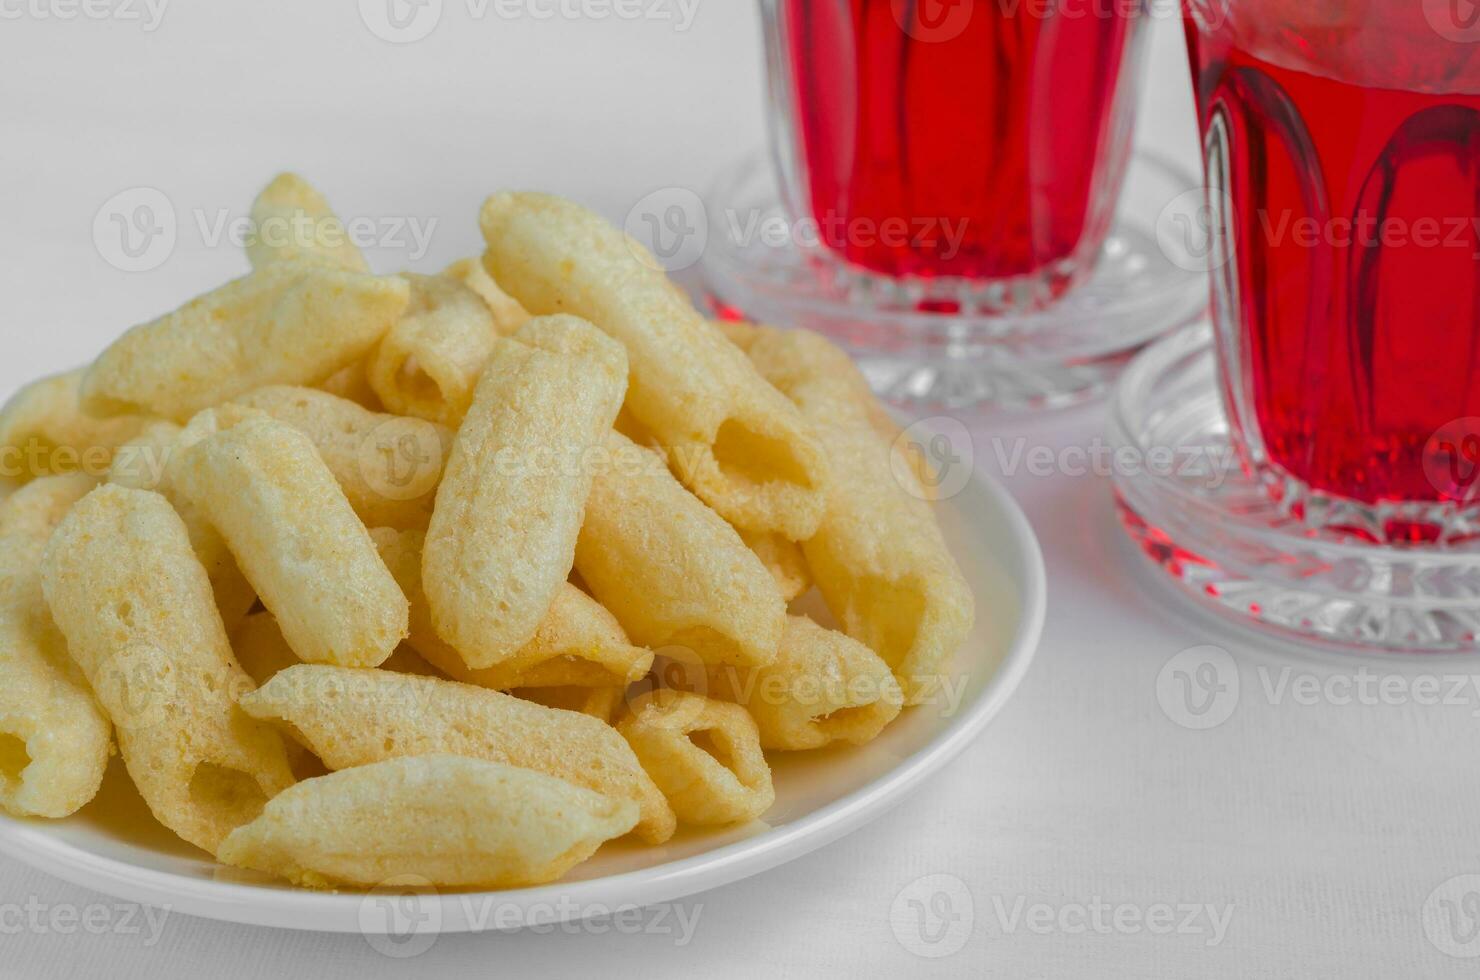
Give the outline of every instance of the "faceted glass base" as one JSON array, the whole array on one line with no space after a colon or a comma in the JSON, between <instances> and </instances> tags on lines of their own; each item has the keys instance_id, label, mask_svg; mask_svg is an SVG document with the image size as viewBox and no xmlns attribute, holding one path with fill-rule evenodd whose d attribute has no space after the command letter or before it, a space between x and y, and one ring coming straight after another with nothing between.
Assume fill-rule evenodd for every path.
<instances>
[{"instance_id":1,"label":"faceted glass base","mask_svg":"<svg viewBox=\"0 0 1480 980\"><path fill-rule=\"evenodd\" d=\"M1197 196L1194 176L1155 156L1142 153L1132 157L1115 224L1088 279L1047 309L1014 313L1001 311L1004 284L942 279L889 279L847 264L818 243L817 231L792 220L783 205L768 160L757 155L725 174L705 203L709 232L702 271L715 308L722 314L821 331L848 349L883 398L916 408L983 406L1042 408L1072 404L1105 393L1134 349L1200 316L1207 306L1209 290L1200 255L1183 253L1180 236L1160 234L1170 211Z\"/></svg>"},{"instance_id":2,"label":"faceted glass base","mask_svg":"<svg viewBox=\"0 0 1480 980\"><path fill-rule=\"evenodd\" d=\"M1293 516L1259 479L1245 473L1230 442L1226 417L1218 395L1211 329L1200 323L1159 341L1137 356L1120 379L1111 408L1110 432L1117 451L1114 481L1121 524L1147 557L1195 600L1249 623L1292 637L1315 638L1352 649L1400 652L1464 652L1480 649L1480 543L1391 545Z\"/></svg>"}]
</instances>

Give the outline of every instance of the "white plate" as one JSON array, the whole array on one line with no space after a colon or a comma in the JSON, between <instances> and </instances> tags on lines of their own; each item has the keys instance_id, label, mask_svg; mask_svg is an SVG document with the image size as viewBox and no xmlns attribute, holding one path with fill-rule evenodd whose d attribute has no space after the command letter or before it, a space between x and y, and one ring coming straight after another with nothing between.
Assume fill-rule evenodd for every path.
<instances>
[{"instance_id":1,"label":"white plate","mask_svg":"<svg viewBox=\"0 0 1480 980\"><path fill-rule=\"evenodd\" d=\"M870 745L772 756L778 800L763 822L718 832L683 832L661 848L616 841L558 884L496 893L423 894L402 898L302 891L217 865L155 823L116 760L97 799L75 817L57 823L0 818L0 852L69 881L124 900L168 907L178 913L253 925L302 930L390 934L414 941L418 934L466 932L560 922L674 900L767 870L834 841L884 813L969 744L1001 709L1026 673L1040 636L1045 616L1045 572L1036 539L1018 507L998 484L975 479L953 498L938 505L942 525L978 601L977 626L957 665L968 674L956 711L928 705L911 708Z\"/></svg>"}]
</instances>

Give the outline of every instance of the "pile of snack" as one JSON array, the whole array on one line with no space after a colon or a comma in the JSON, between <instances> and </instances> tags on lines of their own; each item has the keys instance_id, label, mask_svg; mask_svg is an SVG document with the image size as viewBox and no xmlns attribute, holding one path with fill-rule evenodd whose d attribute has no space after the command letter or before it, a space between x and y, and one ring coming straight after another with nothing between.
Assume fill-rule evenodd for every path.
<instances>
[{"instance_id":1,"label":"pile of snack","mask_svg":"<svg viewBox=\"0 0 1480 980\"><path fill-rule=\"evenodd\" d=\"M776 799L766 754L872 740L907 706L931 699L973 624L973 599L936 526L924 474L896 446L899 434L845 354L814 333L708 322L640 246L579 205L541 194L495 194L480 214L487 252L436 275L373 275L321 196L296 176L282 175L253 204L252 272L124 334L85 369L32 383L0 410L0 449L40 463L0 504L0 807L12 815L62 819L93 800L114 747L157 820L222 862L315 887L372 886L402 875L449 887L508 887L554 881L613 837L663 843L682 825L726 825L760 818ZM841 632L788 611L815 584Z\"/></svg>"}]
</instances>

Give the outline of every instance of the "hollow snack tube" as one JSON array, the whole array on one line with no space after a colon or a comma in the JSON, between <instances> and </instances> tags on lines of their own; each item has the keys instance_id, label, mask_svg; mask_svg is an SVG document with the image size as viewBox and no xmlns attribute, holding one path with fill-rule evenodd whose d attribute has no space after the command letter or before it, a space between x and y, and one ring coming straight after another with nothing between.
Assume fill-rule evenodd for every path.
<instances>
[{"instance_id":1,"label":"hollow snack tube","mask_svg":"<svg viewBox=\"0 0 1480 980\"><path fill-rule=\"evenodd\" d=\"M771 770L762 752L756 721L740 706L673 689L657 689L641 701L617 725L644 767L664 793L681 823L696 825L732 824L758 818L776 802Z\"/></svg>"},{"instance_id":2,"label":"hollow snack tube","mask_svg":"<svg viewBox=\"0 0 1480 980\"><path fill-rule=\"evenodd\" d=\"M254 413L184 449L172 470L172 479L219 532L267 609L272 612L291 648L304 662L374 667L387 659L407 633L408 604L377 552L373 541L307 435L282 422Z\"/></svg>"},{"instance_id":3,"label":"hollow snack tube","mask_svg":"<svg viewBox=\"0 0 1480 980\"><path fill-rule=\"evenodd\" d=\"M610 460L594 481L576 548L575 566L597 600L615 616L634 643L653 649L671 646L686 647L705 663L761 666L775 658L784 622L785 603L771 574L730 525L679 484L657 454L612 431L608 437Z\"/></svg>"},{"instance_id":4,"label":"hollow snack tube","mask_svg":"<svg viewBox=\"0 0 1480 980\"><path fill-rule=\"evenodd\" d=\"M672 467L689 488L734 525L757 531L778 531L797 541L811 536L822 517L828 480L823 450L794 407L761 379L743 355L704 317L643 248L595 214L570 201L537 193L498 193L484 202L480 222L485 241L484 266L496 281L534 315L561 312L582 316L621 342L627 350L632 375L625 407L662 445Z\"/></svg>"},{"instance_id":5,"label":"hollow snack tube","mask_svg":"<svg viewBox=\"0 0 1480 980\"><path fill-rule=\"evenodd\" d=\"M69 650L116 729L121 754L136 787L158 820L188 842L213 853L228 833L255 818L268 800L294 783L280 736L236 709L235 696L253 685L232 654L207 577L192 548L185 527L163 496L107 483L85 496L64 518L47 545L41 566L44 594Z\"/></svg>"},{"instance_id":6,"label":"hollow snack tube","mask_svg":"<svg viewBox=\"0 0 1480 980\"><path fill-rule=\"evenodd\" d=\"M866 646L844 634L824 628L803 616L789 616L779 655L772 664L753 670L730 667L711 667L707 672L707 696L742 705L757 723L762 748L769 750L809 750L840 742L863 744L878 736L901 712L904 694L886 664Z\"/></svg>"},{"instance_id":7,"label":"hollow snack tube","mask_svg":"<svg viewBox=\"0 0 1480 980\"><path fill-rule=\"evenodd\" d=\"M87 414L80 408L80 391L84 368L38 379L24 386L0 407L0 477L19 484L41 476L80 471L97 478L106 472L117 446L136 436L151 420L146 416L131 414L98 419Z\"/></svg>"},{"instance_id":8,"label":"hollow snack tube","mask_svg":"<svg viewBox=\"0 0 1480 980\"><path fill-rule=\"evenodd\" d=\"M271 384L315 384L363 358L399 318L409 299L409 285L398 277L377 277L312 263L276 261L200 297L163 317L130 329L99 356L81 380L81 406L95 415L151 414L182 422L197 412L255 388Z\"/></svg>"},{"instance_id":9,"label":"hollow snack tube","mask_svg":"<svg viewBox=\"0 0 1480 980\"><path fill-rule=\"evenodd\" d=\"M410 284L410 303L400 319L392 326L366 362L367 381L387 410L456 428L472 403L474 391L498 337L493 317L483 299L462 283L449 277L408 274L401 275Z\"/></svg>"},{"instance_id":10,"label":"hollow snack tube","mask_svg":"<svg viewBox=\"0 0 1480 980\"><path fill-rule=\"evenodd\" d=\"M134 489L158 492L170 502L185 525L193 547L211 582L218 610L228 632L241 622L258 599L256 593L241 571L222 537L193 503L175 487L170 475L170 463L183 449L187 440L197 438L194 432L188 437L179 425L161 420L149 424L139 435L120 446L115 454L108 475L109 482Z\"/></svg>"},{"instance_id":11,"label":"hollow snack tube","mask_svg":"<svg viewBox=\"0 0 1480 980\"><path fill-rule=\"evenodd\" d=\"M53 621L42 592L40 562L48 539L70 508L96 485L96 480L81 474L37 478L0 503L0 679L0 810L15 816L57 818L71 815L94 798L100 786L112 748L112 726L96 702L85 678L68 654L65 640Z\"/></svg>"},{"instance_id":12,"label":"hollow snack tube","mask_svg":"<svg viewBox=\"0 0 1480 980\"><path fill-rule=\"evenodd\" d=\"M827 514L815 535L803 544L807 563L827 604L847 634L865 644L890 666L911 705L933 696L974 624L974 598L945 542L925 492L910 467L895 465L893 442L881 428L879 409L864 378L843 351L812 331L760 328L748 351L761 373L796 403L828 447L834 476Z\"/></svg>"},{"instance_id":13,"label":"hollow snack tube","mask_svg":"<svg viewBox=\"0 0 1480 980\"><path fill-rule=\"evenodd\" d=\"M422 582L437 632L473 668L488 668L512 658L531 641L569 575L588 495L625 390L627 370L622 346L576 317L558 316L530 319L513 337L500 339L452 447L426 536Z\"/></svg>"},{"instance_id":14,"label":"hollow snack tube","mask_svg":"<svg viewBox=\"0 0 1480 980\"><path fill-rule=\"evenodd\" d=\"M382 557L410 604L408 644L431 665L455 680L503 692L521 686L574 686L595 688L625 685L644 677L653 663L653 651L632 645L614 616L584 592L568 582L561 586L533 638L510 659L488 668L469 668L460 654L436 634L421 583L424 533L377 527L370 532Z\"/></svg>"},{"instance_id":15,"label":"hollow snack tube","mask_svg":"<svg viewBox=\"0 0 1480 980\"><path fill-rule=\"evenodd\" d=\"M259 690L240 699L242 708L255 718L281 726L333 770L349 769L397 757L450 753L536 770L620 799L632 800L642 810L636 833L655 844L672 836L674 819L671 810L626 743L612 727L586 715L546 707L505 694L458 682L386 671L304 665L285 669Z\"/></svg>"},{"instance_id":16,"label":"hollow snack tube","mask_svg":"<svg viewBox=\"0 0 1480 980\"><path fill-rule=\"evenodd\" d=\"M511 888L552 882L592 855L603 842L626 834L638 819L637 807L629 800L609 797L542 773L455 755L429 755L411 758L397 758L304 781L271 801L257 820L231 834L219 852L223 863L273 874L303 886L325 888L340 885L373 887L407 877L437 887Z\"/></svg>"},{"instance_id":17,"label":"hollow snack tube","mask_svg":"<svg viewBox=\"0 0 1480 980\"><path fill-rule=\"evenodd\" d=\"M285 262L307 262L358 273L370 272L365 259L324 197L305 180L293 173L281 173L257 195L250 209L252 235L246 246L248 260L254 268Z\"/></svg>"}]
</instances>

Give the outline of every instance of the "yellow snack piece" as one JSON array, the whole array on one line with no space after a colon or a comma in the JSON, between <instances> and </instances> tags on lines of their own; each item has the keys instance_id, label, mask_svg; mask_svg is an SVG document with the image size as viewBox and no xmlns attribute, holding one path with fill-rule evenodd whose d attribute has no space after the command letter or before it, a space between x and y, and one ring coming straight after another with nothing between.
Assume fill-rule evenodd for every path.
<instances>
[{"instance_id":1,"label":"yellow snack piece","mask_svg":"<svg viewBox=\"0 0 1480 980\"><path fill-rule=\"evenodd\" d=\"M423 556L423 586L438 634L473 668L485 668L509 660L531 641L569 575L588 494L626 387L626 359L619 344L576 317L560 316L531 319L512 338L500 338L454 443L436 499Z\"/></svg>"},{"instance_id":2,"label":"yellow snack piece","mask_svg":"<svg viewBox=\"0 0 1480 980\"><path fill-rule=\"evenodd\" d=\"M560 685L603 687L629 683L645 675L653 662L653 652L631 644L615 618L598 603L568 581L560 589L531 641L506 662L478 670L467 666L462 656L435 633L421 583L424 534L378 527L370 532L384 561L411 604L409 645L424 659L454 680L502 691L521 686Z\"/></svg>"},{"instance_id":3,"label":"yellow snack piece","mask_svg":"<svg viewBox=\"0 0 1480 980\"><path fill-rule=\"evenodd\" d=\"M212 853L231 830L256 818L265 802L294 783L278 734L236 710L234 697L253 686L233 656L207 577L192 548L183 523L162 495L104 484L77 503L52 535L41 565L44 594L71 653L115 727L128 772L157 819L187 841Z\"/></svg>"},{"instance_id":4,"label":"yellow snack piece","mask_svg":"<svg viewBox=\"0 0 1480 980\"><path fill-rule=\"evenodd\" d=\"M637 821L637 808L631 801L609 797L540 773L451 754L394 759L305 781L272 800L259 819L230 835L219 852L223 863L269 873L310 888L340 884L372 888L397 877L413 876L439 887L510 888L552 882L592 855L603 842L626 834Z\"/></svg>"},{"instance_id":5,"label":"yellow snack piece","mask_svg":"<svg viewBox=\"0 0 1480 980\"><path fill-rule=\"evenodd\" d=\"M314 384L363 358L399 318L409 299L409 286L397 277L380 278L311 263L274 262L200 297L164 317L132 328L105 350L84 375L81 387L82 409L98 415L151 414L183 422L197 412L255 388L271 384Z\"/></svg>"},{"instance_id":6,"label":"yellow snack piece","mask_svg":"<svg viewBox=\"0 0 1480 980\"><path fill-rule=\"evenodd\" d=\"M748 352L762 374L797 404L828 448L834 479L827 515L815 535L803 544L807 562L827 604L849 635L865 644L890 666L911 704L926 700L938 689L950 664L974 623L974 598L949 551L920 486L901 484L912 474L892 465L892 442L880 428L880 411L864 379L844 352L812 331L760 328Z\"/></svg>"},{"instance_id":7,"label":"yellow snack piece","mask_svg":"<svg viewBox=\"0 0 1480 980\"><path fill-rule=\"evenodd\" d=\"M384 661L407 634L408 604L375 549L375 545L307 435L286 424L261 415L251 415L183 450L171 470L172 479L221 535L296 654L307 662L373 667Z\"/></svg>"},{"instance_id":8,"label":"yellow snack piece","mask_svg":"<svg viewBox=\"0 0 1480 980\"><path fill-rule=\"evenodd\" d=\"M587 319L625 345L632 370L626 404L634 418L657 437L682 482L735 526L760 531L778 531L797 541L811 536L821 519L826 500L827 466L819 444L792 405L761 380L741 352L695 310L691 302L642 248L598 216L572 202L542 193L499 193L485 201L480 221L487 248L483 260L488 273L533 314L570 313Z\"/></svg>"},{"instance_id":9,"label":"yellow snack piece","mask_svg":"<svg viewBox=\"0 0 1480 980\"><path fill-rule=\"evenodd\" d=\"M775 794L771 771L762 752L756 723L742 707L686 692L660 688L641 701L617 726L653 780L658 784L681 822L696 825L732 824L758 818L774 804Z\"/></svg>"},{"instance_id":10,"label":"yellow snack piece","mask_svg":"<svg viewBox=\"0 0 1480 980\"><path fill-rule=\"evenodd\" d=\"M597 600L614 615L634 642L654 650L668 646L687 647L707 663L761 666L776 657L786 606L773 578L732 527L679 484L657 454L612 431L609 435L610 463L596 476L586 507L586 519L577 540L575 566Z\"/></svg>"},{"instance_id":11,"label":"yellow snack piece","mask_svg":"<svg viewBox=\"0 0 1480 980\"><path fill-rule=\"evenodd\" d=\"M789 602L806 592L811 587L812 581L803 550L799 544L774 533L759 533L740 530L740 537L772 575L784 600Z\"/></svg>"},{"instance_id":12,"label":"yellow snack piece","mask_svg":"<svg viewBox=\"0 0 1480 980\"><path fill-rule=\"evenodd\" d=\"M369 267L359 249L349 237L342 223L319 192L296 174L284 173L279 175L261 191L251 207L250 216L254 234L246 246L248 259L254 268L285 262L308 262L359 273L369 273Z\"/></svg>"},{"instance_id":13,"label":"yellow snack piece","mask_svg":"<svg viewBox=\"0 0 1480 980\"><path fill-rule=\"evenodd\" d=\"M367 380L385 407L391 412L456 427L472 403L475 388L492 352L497 335L492 314L477 294L454 278L408 274L401 275L410 284L411 300L404 314L385 336L367 362Z\"/></svg>"},{"instance_id":14,"label":"yellow snack piece","mask_svg":"<svg viewBox=\"0 0 1480 980\"><path fill-rule=\"evenodd\" d=\"M757 723L762 747L769 750L803 750L819 748L837 742L862 744L872 740L900 714L904 694L885 663L867 647L841 633L823 628L804 616L789 616L779 655L771 665L754 670L729 667L709 668L707 695L743 706Z\"/></svg>"},{"instance_id":15,"label":"yellow snack piece","mask_svg":"<svg viewBox=\"0 0 1480 980\"><path fill-rule=\"evenodd\" d=\"M170 464L183 448L186 437L181 427L171 422L159 421L148 424L141 433L118 448L108 475L109 482L134 489L155 491L166 497L184 522L193 547L211 582L218 610L228 631L241 622L256 601L256 593L241 571L221 536L195 505L176 489L170 474ZM194 440L200 432L199 425L188 438Z\"/></svg>"},{"instance_id":16,"label":"yellow snack piece","mask_svg":"<svg viewBox=\"0 0 1480 980\"><path fill-rule=\"evenodd\" d=\"M0 409L0 477L19 484L41 476L79 471L98 479L106 473L117 446L137 435L150 419L139 415L121 415L110 418L95 418L84 413L80 406L80 387L85 368L39 379L21 388Z\"/></svg>"},{"instance_id":17,"label":"yellow snack piece","mask_svg":"<svg viewBox=\"0 0 1480 980\"><path fill-rule=\"evenodd\" d=\"M548 708L504 694L457 682L377 670L364 670L304 665L286 669L257 691L241 698L241 707L255 718L280 725L334 770L348 769L396 757L451 753L536 770L617 798L634 801L642 811L636 832L651 843L666 840L673 833L673 814L622 738L611 727L585 715Z\"/></svg>"},{"instance_id":18,"label":"yellow snack piece","mask_svg":"<svg viewBox=\"0 0 1480 980\"><path fill-rule=\"evenodd\" d=\"M370 411L351 401L315 389L290 386L269 386L236 397L233 404L261 411L307 435L360 519L369 527L426 528L454 434L447 428L427 421Z\"/></svg>"},{"instance_id":19,"label":"yellow snack piece","mask_svg":"<svg viewBox=\"0 0 1480 980\"><path fill-rule=\"evenodd\" d=\"M461 283L479 296L493 317L496 330L501 335L511 335L530 318L530 314L515 300L506 293L488 274L479 258L467 258L454 263L441 272L443 276Z\"/></svg>"},{"instance_id":20,"label":"yellow snack piece","mask_svg":"<svg viewBox=\"0 0 1480 980\"><path fill-rule=\"evenodd\" d=\"M54 623L42 593L40 563L48 539L70 508L96 485L92 478L76 474L38 478L0 503L0 809L12 815L57 818L68 816L87 804L97 794L111 750L112 728L76 665L70 659L63 636Z\"/></svg>"}]
</instances>

